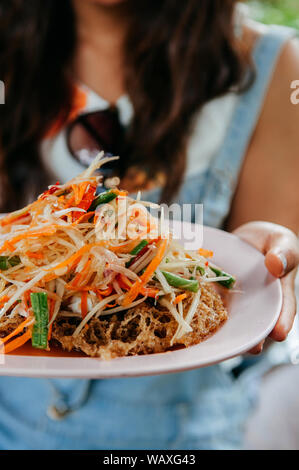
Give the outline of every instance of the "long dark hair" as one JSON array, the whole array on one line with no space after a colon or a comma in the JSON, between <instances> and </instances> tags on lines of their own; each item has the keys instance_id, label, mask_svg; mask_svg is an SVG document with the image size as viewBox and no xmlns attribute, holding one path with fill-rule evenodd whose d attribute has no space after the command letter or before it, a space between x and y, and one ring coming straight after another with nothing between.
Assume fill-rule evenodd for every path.
<instances>
[{"instance_id":1,"label":"long dark hair","mask_svg":"<svg viewBox=\"0 0 299 470\"><path fill-rule=\"evenodd\" d=\"M169 202L181 184L185 168L187 139L192 129L193 117L206 102L227 92L233 87L239 87L243 81L247 58L235 39L233 18L236 0L128 0L130 26L125 45L126 81L127 91L134 107L134 119L127 136L128 164L150 162L149 169L151 175L161 170L166 172L167 178L162 197ZM35 181L42 182L38 153L39 144L45 132L58 115L67 118L72 104L72 89L68 72L76 47L76 28L74 14L70 0L0 0L0 79L4 81L6 88L6 104L0 108L0 211L9 210L20 204L20 199L28 173L32 175Z\"/></svg>"}]
</instances>

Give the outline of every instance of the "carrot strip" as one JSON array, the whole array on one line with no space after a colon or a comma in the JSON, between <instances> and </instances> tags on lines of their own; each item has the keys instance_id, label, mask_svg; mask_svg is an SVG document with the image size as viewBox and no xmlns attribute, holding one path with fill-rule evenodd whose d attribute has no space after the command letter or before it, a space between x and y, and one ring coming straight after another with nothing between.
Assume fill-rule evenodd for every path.
<instances>
[{"instance_id":1,"label":"carrot strip","mask_svg":"<svg viewBox=\"0 0 299 470\"><path fill-rule=\"evenodd\" d=\"M173 303L176 305L177 304L181 301L182 301L187 298L187 294L185 293L178 295L175 299Z\"/></svg>"},{"instance_id":2,"label":"carrot strip","mask_svg":"<svg viewBox=\"0 0 299 470\"><path fill-rule=\"evenodd\" d=\"M118 195L119 196L126 197L128 196L128 192L123 190L119 190L116 188L114 188L110 191Z\"/></svg>"},{"instance_id":3,"label":"carrot strip","mask_svg":"<svg viewBox=\"0 0 299 470\"><path fill-rule=\"evenodd\" d=\"M68 208L74 205L75 197L76 196L71 196L70 198L66 203L65 208Z\"/></svg>"},{"instance_id":4,"label":"carrot strip","mask_svg":"<svg viewBox=\"0 0 299 470\"><path fill-rule=\"evenodd\" d=\"M96 190L96 186L89 183L83 183L81 186L79 193L79 200L77 204L77 207L83 209L87 211L93 202ZM78 218L82 217L81 216L80 212L74 212L73 215L73 222L75 222Z\"/></svg>"},{"instance_id":5,"label":"carrot strip","mask_svg":"<svg viewBox=\"0 0 299 470\"><path fill-rule=\"evenodd\" d=\"M15 249L14 244L24 239L31 238L36 238L42 236L49 236L55 234L57 230L56 226L51 226L45 228L47 229L41 229L41 230L24 233L23 233L12 238L12 239L5 242L0 249L0 253L7 250L12 251L16 250Z\"/></svg>"},{"instance_id":6,"label":"carrot strip","mask_svg":"<svg viewBox=\"0 0 299 470\"><path fill-rule=\"evenodd\" d=\"M132 282L123 274L121 274L117 276L117 280L119 284L122 289L129 290L132 286Z\"/></svg>"},{"instance_id":7,"label":"carrot strip","mask_svg":"<svg viewBox=\"0 0 299 470\"><path fill-rule=\"evenodd\" d=\"M47 269L47 271L51 271L65 267L71 265L87 251L96 246L104 246L106 242L101 242L91 243L82 247L78 251L68 258L50 269Z\"/></svg>"},{"instance_id":8,"label":"carrot strip","mask_svg":"<svg viewBox=\"0 0 299 470\"><path fill-rule=\"evenodd\" d=\"M164 256L166 249L168 245L168 241L169 240L165 239L161 241L156 254L154 258L147 267L144 273L140 277L140 281L138 280L134 283L130 290L126 294L121 305L126 306L133 302L140 292L141 290L150 279L161 262Z\"/></svg>"},{"instance_id":9,"label":"carrot strip","mask_svg":"<svg viewBox=\"0 0 299 470\"><path fill-rule=\"evenodd\" d=\"M81 272L77 273L73 280L65 286L67 289L76 290L79 286L82 287L84 286L84 282L82 285L82 280L83 282L84 278L88 271L91 262L90 258L86 263ZM86 285L86 280L85 283Z\"/></svg>"},{"instance_id":10,"label":"carrot strip","mask_svg":"<svg viewBox=\"0 0 299 470\"><path fill-rule=\"evenodd\" d=\"M2 308L5 303L9 300L9 297L7 295L3 295L5 296L1 297L0 302L0 308Z\"/></svg>"},{"instance_id":11,"label":"carrot strip","mask_svg":"<svg viewBox=\"0 0 299 470\"><path fill-rule=\"evenodd\" d=\"M199 254L204 257L209 258L213 257L214 254L213 251L207 250L202 248L201 247L198 251Z\"/></svg>"},{"instance_id":12,"label":"carrot strip","mask_svg":"<svg viewBox=\"0 0 299 470\"><path fill-rule=\"evenodd\" d=\"M127 243L120 245L112 246L114 245L109 245L108 249L113 252L116 253L130 253L138 244L140 240L135 239L133 240L132 240Z\"/></svg>"},{"instance_id":13,"label":"carrot strip","mask_svg":"<svg viewBox=\"0 0 299 470\"><path fill-rule=\"evenodd\" d=\"M25 252L25 255L32 258L38 259L42 259L44 258L44 254L41 252L34 252L29 251Z\"/></svg>"},{"instance_id":14,"label":"carrot strip","mask_svg":"<svg viewBox=\"0 0 299 470\"><path fill-rule=\"evenodd\" d=\"M158 289L146 287L143 287L140 292L141 294L149 297L156 298L157 295L159 291Z\"/></svg>"},{"instance_id":15,"label":"carrot strip","mask_svg":"<svg viewBox=\"0 0 299 470\"><path fill-rule=\"evenodd\" d=\"M4 348L4 352L5 354L10 352L20 347L24 344L31 338L32 334L31 330L26 331L23 335L19 337L7 344Z\"/></svg>"},{"instance_id":16,"label":"carrot strip","mask_svg":"<svg viewBox=\"0 0 299 470\"><path fill-rule=\"evenodd\" d=\"M88 294L86 291L83 291L81 294L81 312L82 318L85 318L86 314L87 316L88 308L88 302L87 304L88 296L87 298Z\"/></svg>"},{"instance_id":17,"label":"carrot strip","mask_svg":"<svg viewBox=\"0 0 299 470\"><path fill-rule=\"evenodd\" d=\"M111 294L113 289L112 290L112 286L108 286L108 288L104 290L98 289L97 290L98 293L102 296L106 297Z\"/></svg>"},{"instance_id":18,"label":"carrot strip","mask_svg":"<svg viewBox=\"0 0 299 470\"><path fill-rule=\"evenodd\" d=\"M53 300L50 300L49 318L49 322L51 321L54 311L55 304L55 300L51 299ZM53 322L48 328L48 342L51 338L53 325Z\"/></svg>"},{"instance_id":19,"label":"carrot strip","mask_svg":"<svg viewBox=\"0 0 299 470\"><path fill-rule=\"evenodd\" d=\"M8 341L10 339L15 336L23 330L26 326L32 319L32 317L29 317L24 321L12 332L8 335L6 337L2 338L2 343L4 343Z\"/></svg>"},{"instance_id":20,"label":"carrot strip","mask_svg":"<svg viewBox=\"0 0 299 470\"><path fill-rule=\"evenodd\" d=\"M77 225L85 221L86 218L87 220L92 217L95 213L94 211L90 211L90 212L85 213L79 217L76 221L72 223L73 226Z\"/></svg>"}]
</instances>

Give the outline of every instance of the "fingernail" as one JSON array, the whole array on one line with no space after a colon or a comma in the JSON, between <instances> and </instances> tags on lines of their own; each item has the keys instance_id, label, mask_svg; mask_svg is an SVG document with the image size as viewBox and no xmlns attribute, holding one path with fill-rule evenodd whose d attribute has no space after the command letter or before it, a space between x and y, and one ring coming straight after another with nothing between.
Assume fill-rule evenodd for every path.
<instances>
[{"instance_id":1,"label":"fingernail","mask_svg":"<svg viewBox=\"0 0 299 470\"><path fill-rule=\"evenodd\" d=\"M282 268L281 275L282 275L286 272L288 263L286 257L283 253L281 253L277 254L277 255L280 260L282 264Z\"/></svg>"}]
</instances>

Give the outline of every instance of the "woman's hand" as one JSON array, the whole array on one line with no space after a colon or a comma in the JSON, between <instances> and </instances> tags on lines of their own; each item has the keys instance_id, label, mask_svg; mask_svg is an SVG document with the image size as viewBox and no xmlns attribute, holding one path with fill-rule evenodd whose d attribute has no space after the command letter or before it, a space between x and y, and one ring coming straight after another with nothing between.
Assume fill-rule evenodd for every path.
<instances>
[{"instance_id":1,"label":"woman's hand","mask_svg":"<svg viewBox=\"0 0 299 470\"><path fill-rule=\"evenodd\" d=\"M281 282L283 294L283 303L281 312L278 320L273 330L269 336L275 341L282 341L286 339L292 327L296 313L296 300L294 288L294 283L299 262L299 244L298 239L292 231L282 226L267 222L249 222L239 227L233 232L241 238L255 247L265 255L265 264L270 273L277 278L281 278ZM253 355L262 352L264 341L250 351Z\"/></svg>"}]
</instances>

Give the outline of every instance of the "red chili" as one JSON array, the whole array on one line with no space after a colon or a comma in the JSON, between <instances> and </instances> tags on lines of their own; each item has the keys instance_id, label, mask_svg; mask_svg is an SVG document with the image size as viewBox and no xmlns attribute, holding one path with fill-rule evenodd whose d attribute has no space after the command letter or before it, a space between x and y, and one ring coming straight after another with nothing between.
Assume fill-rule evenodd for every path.
<instances>
[{"instance_id":1,"label":"red chili","mask_svg":"<svg viewBox=\"0 0 299 470\"><path fill-rule=\"evenodd\" d=\"M90 185L88 190L85 193L81 201L78 205L77 207L83 209L87 211L90 207L94 199L95 194L96 190L96 186L92 185ZM81 214L83 213L75 211L77 212L73 212L72 220L75 221L83 215Z\"/></svg>"}]
</instances>

